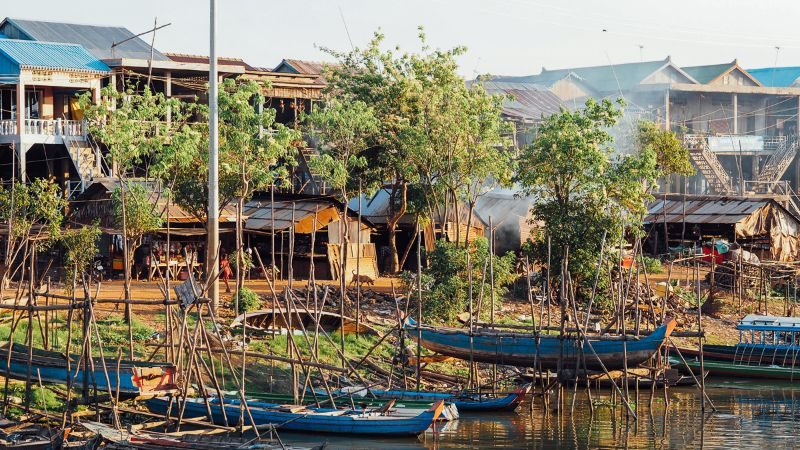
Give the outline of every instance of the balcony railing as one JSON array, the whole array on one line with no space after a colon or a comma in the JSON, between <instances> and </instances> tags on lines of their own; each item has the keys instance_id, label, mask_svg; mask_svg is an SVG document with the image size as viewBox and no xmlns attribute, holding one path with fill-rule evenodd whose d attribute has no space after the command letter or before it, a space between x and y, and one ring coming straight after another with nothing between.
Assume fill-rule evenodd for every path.
<instances>
[{"instance_id":1,"label":"balcony railing","mask_svg":"<svg viewBox=\"0 0 800 450\"><path fill-rule=\"evenodd\" d=\"M71 137L85 137L85 124L81 121L73 120L51 119L24 119L24 126L25 134L36 135ZM0 120L0 135L18 135L17 122L15 119L7 119L5 120Z\"/></svg>"}]
</instances>

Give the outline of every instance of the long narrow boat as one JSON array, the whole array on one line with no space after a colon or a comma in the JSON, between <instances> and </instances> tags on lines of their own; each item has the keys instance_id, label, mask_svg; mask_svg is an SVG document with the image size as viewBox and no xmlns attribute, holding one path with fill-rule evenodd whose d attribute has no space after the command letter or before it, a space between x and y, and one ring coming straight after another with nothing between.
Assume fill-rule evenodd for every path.
<instances>
[{"instance_id":1,"label":"long narrow boat","mask_svg":"<svg viewBox=\"0 0 800 450\"><path fill-rule=\"evenodd\" d=\"M416 401L428 401L433 402L440 400L454 404L462 412L514 411L530 390L530 384L526 384L510 393L503 395L496 395L467 392L439 392L404 390L389 390L369 389L370 393L380 399L395 399L399 401L411 400Z\"/></svg>"},{"instance_id":2,"label":"long narrow boat","mask_svg":"<svg viewBox=\"0 0 800 450\"><path fill-rule=\"evenodd\" d=\"M106 358L105 364L112 391L116 392L118 376L120 395L128 397L146 398L174 394L179 390L175 380L176 372L175 367L170 364L121 360L120 365L120 374L116 373L117 361L112 358ZM79 355L70 355L70 371L67 370L67 356L62 353L33 348L30 368L31 380L37 380L40 376L43 382L58 384L66 384L70 376L74 377L75 386L81 386L85 372L88 376L88 382L93 387L95 383L100 394L107 391L109 386L103 368L103 361L99 358L93 358L94 371L86 372L77 366L80 359ZM26 380L28 375L29 347L19 344L13 344L9 365L9 342L0 342L0 375L20 380Z\"/></svg>"},{"instance_id":3,"label":"long narrow boat","mask_svg":"<svg viewBox=\"0 0 800 450\"><path fill-rule=\"evenodd\" d=\"M770 365L754 365L742 364L724 361L704 360L703 367L709 375L738 378L753 378L766 379L796 381L800 382L800 368ZM700 362L695 359L686 359L686 363L695 374L699 373L701 366ZM685 366L679 358L670 357L670 363L675 367L685 370Z\"/></svg>"},{"instance_id":4,"label":"long narrow boat","mask_svg":"<svg viewBox=\"0 0 800 450\"><path fill-rule=\"evenodd\" d=\"M775 366L791 366L800 367L800 319L792 317L785 317L749 314L737 323L737 329L739 333L739 342L735 345L704 345L704 358L708 360L727 361L741 364ZM692 357L699 357L699 352L694 349L679 348L682 355Z\"/></svg>"},{"instance_id":5,"label":"long narrow boat","mask_svg":"<svg viewBox=\"0 0 800 450\"><path fill-rule=\"evenodd\" d=\"M415 417L392 416L384 412L377 412L315 408L293 405L282 405L278 406L257 402L247 402L256 425L273 425L276 429L289 431L359 435L408 436L415 436L421 434L430 427L442 412L444 401L438 401L431 408ZM208 416L208 412L204 399L190 398L185 400L185 417L191 418ZM238 423L240 419L240 401L224 399L222 404L229 423ZM155 414L166 414L170 400L166 396L147 400L147 407ZM214 423L224 424L225 420L220 407L219 399L212 399L211 418ZM179 408L174 406L171 413L177 417ZM250 425L249 418L245 417L245 424Z\"/></svg>"},{"instance_id":6,"label":"long narrow boat","mask_svg":"<svg viewBox=\"0 0 800 450\"><path fill-rule=\"evenodd\" d=\"M297 330L315 330L317 319L321 329L329 333L338 331L344 321L344 334L351 334L356 332L369 335L379 335L378 331L364 322L345 316L343 321L339 314L325 311L321 311L315 314L307 311L292 311L291 314L284 309L264 309L246 313L246 320L247 328L254 330L267 331L273 328L282 333L288 329ZM245 314L236 317L231 323L231 328L239 326L245 321Z\"/></svg>"},{"instance_id":7,"label":"long narrow boat","mask_svg":"<svg viewBox=\"0 0 800 450\"><path fill-rule=\"evenodd\" d=\"M395 416L414 417L428 409L439 399L426 400L397 399L390 412ZM286 394L264 393L247 393L256 401L277 406L294 403L293 396ZM374 409L384 407L388 399L362 396L353 396L353 404L363 408ZM331 407L331 405L324 390L319 390L316 400L312 394L306 394L301 403L307 406L314 406L318 400L320 406ZM459 420L459 411L455 404L446 400L442 413L437 420L450 421ZM339 391L334 391L333 396L337 406L345 405L350 406L350 396ZM248 405L252 401L248 400Z\"/></svg>"},{"instance_id":8,"label":"long narrow boat","mask_svg":"<svg viewBox=\"0 0 800 450\"><path fill-rule=\"evenodd\" d=\"M249 437L194 434L174 433L159 433L144 431L128 431L119 429L97 422L83 422L81 425L113 445L113 448L125 448L141 450L263 450L321 450L325 445L321 445L310 449L303 447L287 446L278 441L266 441Z\"/></svg>"},{"instance_id":9,"label":"long narrow boat","mask_svg":"<svg viewBox=\"0 0 800 450\"><path fill-rule=\"evenodd\" d=\"M464 360L472 360L479 362L528 367L556 370L561 359L561 367L567 369L575 369L583 357L587 370L602 370L600 359L607 370L622 369L627 361L627 367L634 367L644 362L654 355L667 339L676 325L676 321L672 319L653 331L650 335L640 338L624 336L614 340L600 340L589 337L591 348L581 339L574 336L561 339L554 335L542 335L534 336L530 333L512 332L493 329L485 329L471 332L461 328L434 327L427 325L421 325L409 317L404 324L404 328L410 337L416 340L421 335L421 345L434 352Z\"/></svg>"}]
</instances>

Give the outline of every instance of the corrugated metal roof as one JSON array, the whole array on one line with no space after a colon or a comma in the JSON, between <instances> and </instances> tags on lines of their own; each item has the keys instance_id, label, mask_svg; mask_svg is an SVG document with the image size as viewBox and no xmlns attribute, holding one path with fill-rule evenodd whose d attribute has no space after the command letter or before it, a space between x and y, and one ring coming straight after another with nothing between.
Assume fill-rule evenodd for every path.
<instances>
[{"instance_id":1,"label":"corrugated metal roof","mask_svg":"<svg viewBox=\"0 0 800 450\"><path fill-rule=\"evenodd\" d=\"M111 48L112 44L134 37L134 33L123 27L99 26L6 18L4 23L9 23L19 29L33 40L50 42L69 43L81 45L98 59L126 58L139 59L149 59L151 55L150 45L140 38L134 38L114 48L113 53ZM162 61L169 61L169 58L157 50L153 50L153 60Z\"/></svg>"},{"instance_id":2,"label":"corrugated metal roof","mask_svg":"<svg viewBox=\"0 0 800 450\"><path fill-rule=\"evenodd\" d=\"M248 217L245 224L247 230L270 232L273 228L273 218L274 220L274 231L279 232L284 231L290 228L296 223L334 207L330 202L319 200L277 201L273 203L267 200L252 200L244 204L244 214Z\"/></svg>"},{"instance_id":3,"label":"corrugated metal roof","mask_svg":"<svg viewBox=\"0 0 800 450\"><path fill-rule=\"evenodd\" d=\"M0 39L0 52L20 66L40 68L61 69L102 72L110 72L108 66L96 58L80 45L6 39Z\"/></svg>"},{"instance_id":4,"label":"corrugated metal roof","mask_svg":"<svg viewBox=\"0 0 800 450\"><path fill-rule=\"evenodd\" d=\"M683 72L680 68L674 65L669 58L662 60L621 64L586 67L551 70L542 69L541 74L519 77L493 77L497 81L504 81L543 84L550 87L554 82L572 76L576 76L595 89L601 92L610 92L630 89L638 85L649 76L665 66L673 67L676 71Z\"/></svg>"},{"instance_id":5,"label":"corrugated metal roof","mask_svg":"<svg viewBox=\"0 0 800 450\"><path fill-rule=\"evenodd\" d=\"M316 76L316 80L319 82L324 83L324 77L322 74L325 67L332 64L323 62L292 59L284 59L272 70L276 72L293 73L297 74L312 75Z\"/></svg>"},{"instance_id":6,"label":"corrugated metal roof","mask_svg":"<svg viewBox=\"0 0 800 450\"><path fill-rule=\"evenodd\" d=\"M166 52L165 55L169 57L172 61L184 63L209 64L209 57L204 55L198 55ZM220 65L240 66L249 71L256 70L256 68L248 64L240 58L224 57L217 57L218 63Z\"/></svg>"},{"instance_id":7,"label":"corrugated metal roof","mask_svg":"<svg viewBox=\"0 0 800 450\"><path fill-rule=\"evenodd\" d=\"M736 65L735 61L731 63L684 67L682 69L689 74L700 83L705 84L715 79Z\"/></svg>"},{"instance_id":8,"label":"corrugated metal roof","mask_svg":"<svg viewBox=\"0 0 800 450\"><path fill-rule=\"evenodd\" d=\"M388 223L389 210L390 190L386 188L381 189L372 196L362 194L361 207L362 216L373 223L384 225ZM457 210L451 205L447 214L448 218L447 222L456 223L456 214L458 214L458 220L460 224L466 224L469 216L469 208L464 204L460 204ZM483 219L473 210L473 218L471 222L471 226L476 227L486 227L487 225ZM439 224L445 223L443 207L436 210L434 220ZM405 214L398 223L407 225L416 223L414 217L410 214ZM359 205L359 197L353 197L348 204L349 208L354 211L358 211Z\"/></svg>"},{"instance_id":9,"label":"corrugated metal roof","mask_svg":"<svg viewBox=\"0 0 800 450\"><path fill-rule=\"evenodd\" d=\"M684 211L684 200L682 195L671 194L666 196L666 202L663 196L657 195L655 200L648 206L648 214L644 221L648 223L683 223L681 222L704 224L735 224L774 201L767 198L737 197L707 196L693 196L687 195L685 199L685 215Z\"/></svg>"},{"instance_id":10,"label":"corrugated metal roof","mask_svg":"<svg viewBox=\"0 0 800 450\"><path fill-rule=\"evenodd\" d=\"M772 87L793 87L798 86L798 79L800 79L800 66L794 67L775 67L748 69L747 72L758 80L763 86Z\"/></svg>"},{"instance_id":11,"label":"corrugated metal roof","mask_svg":"<svg viewBox=\"0 0 800 450\"><path fill-rule=\"evenodd\" d=\"M504 114L514 119L525 121L538 121L559 111L562 105L560 98L552 92L546 86L534 84L492 81L487 81L482 84L489 94L499 94L512 96L513 99L504 101L503 106Z\"/></svg>"}]
</instances>

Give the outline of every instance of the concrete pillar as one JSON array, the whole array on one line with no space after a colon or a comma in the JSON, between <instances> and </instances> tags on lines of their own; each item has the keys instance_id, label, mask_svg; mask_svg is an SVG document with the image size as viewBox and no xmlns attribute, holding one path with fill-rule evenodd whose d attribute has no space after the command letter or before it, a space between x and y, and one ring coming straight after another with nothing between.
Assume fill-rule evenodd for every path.
<instances>
[{"instance_id":1,"label":"concrete pillar","mask_svg":"<svg viewBox=\"0 0 800 450\"><path fill-rule=\"evenodd\" d=\"M664 129L668 131L671 129L670 114L670 91L667 89L665 92L665 101L664 105L665 109L665 114L664 116L665 120Z\"/></svg>"},{"instance_id":2,"label":"concrete pillar","mask_svg":"<svg viewBox=\"0 0 800 450\"><path fill-rule=\"evenodd\" d=\"M800 192L800 151L795 158L794 164L795 174L795 190ZM795 137L800 143L800 95L797 98L797 108L795 116L797 123L795 131Z\"/></svg>"},{"instance_id":3,"label":"concrete pillar","mask_svg":"<svg viewBox=\"0 0 800 450\"><path fill-rule=\"evenodd\" d=\"M738 94L734 93L732 95L733 123L733 127L732 125L733 134L739 134L738 127Z\"/></svg>"},{"instance_id":4,"label":"concrete pillar","mask_svg":"<svg viewBox=\"0 0 800 450\"><path fill-rule=\"evenodd\" d=\"M18 172L21 180L26 181L26 159L25 128L26 105L25 98L25 83L20 79L17 85L17 130L18 138L17 153L19 168Z\"/></svg>"},{"instance_id":5,"label":"concrete pillar","mask_svg":"<svg viewBox=\"0 0 800 450\"><path fill-rule=\"evenodd\" d=\"M165 94L166 98L171 98L172 94L172 84L171 71L165 71ZM168 127L171 123L172 119L172 115L171 106L167 106L167 115L166 119Z\"/></svg>"},{"instance_id":6,"label":"concrete pillar","mask_svg":"<svg viewBox=\"0 0 800 450\"><path fill-rule=\"evenodd\" d=\"M766 127L767 105L767 97L758 102L758 111L755 116L754 122L755 130L755 135L762 135L766 134Z\"/></svg>"}]
</instances>

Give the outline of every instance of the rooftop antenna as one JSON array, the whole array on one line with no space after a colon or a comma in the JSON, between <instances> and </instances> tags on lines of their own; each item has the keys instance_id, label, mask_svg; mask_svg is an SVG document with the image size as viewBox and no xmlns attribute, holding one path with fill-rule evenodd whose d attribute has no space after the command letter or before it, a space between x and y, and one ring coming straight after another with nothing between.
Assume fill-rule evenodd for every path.
<instances>
[{"instance_id":1,"label":"rooftop antenna","mask_svg":"<svg viewBox=\"0 0 800 450\"><path fill-rule=\"evenodd\" d=\"M639 44L638 46L640 55L640 62L643 62L643 52L644 46L643 44Z\"/></svg>"},{"instance_id":2,"label":"rooftop antenna","mask_svg":"<svg viewBox=\"0 0 800 450\"><path fill-rule=\"evenodd\" d=\"M781 47L779 46L775 46L776 53L775 54L775 59L773 67L771 73L771 85L774 86L775 82L774 77L778 62L779 53L781 49Z\"/></svg>"},{"instance_id":3,"label":"rooftop antenna","mask_svg":"<svg viewBox=\"0 0 800 450\"><path fill-rule=\"evenodd\" d=\"M113 41L111 47L112 57L114 56L114 52L116 47L121 45L136 38L140 37L149 33L155 33L155 31L162 29L171 25L171 22L166 24L158 26L154 26L154 28L148 30L127 38L119 42Z\"/></svg>"},{"instance_id":4,"label":"rooftop antenna","mask_svg":"<svg viewBox=\"0 0 800 450\"><path fill-rule=\"evenodd\" d=\"M355 50L351 36L344 16L343 13L341 6L338 7L340 14L340 16L342 20L347 36L349 42L352 50Z\"/></svg>"}]
</instances>

